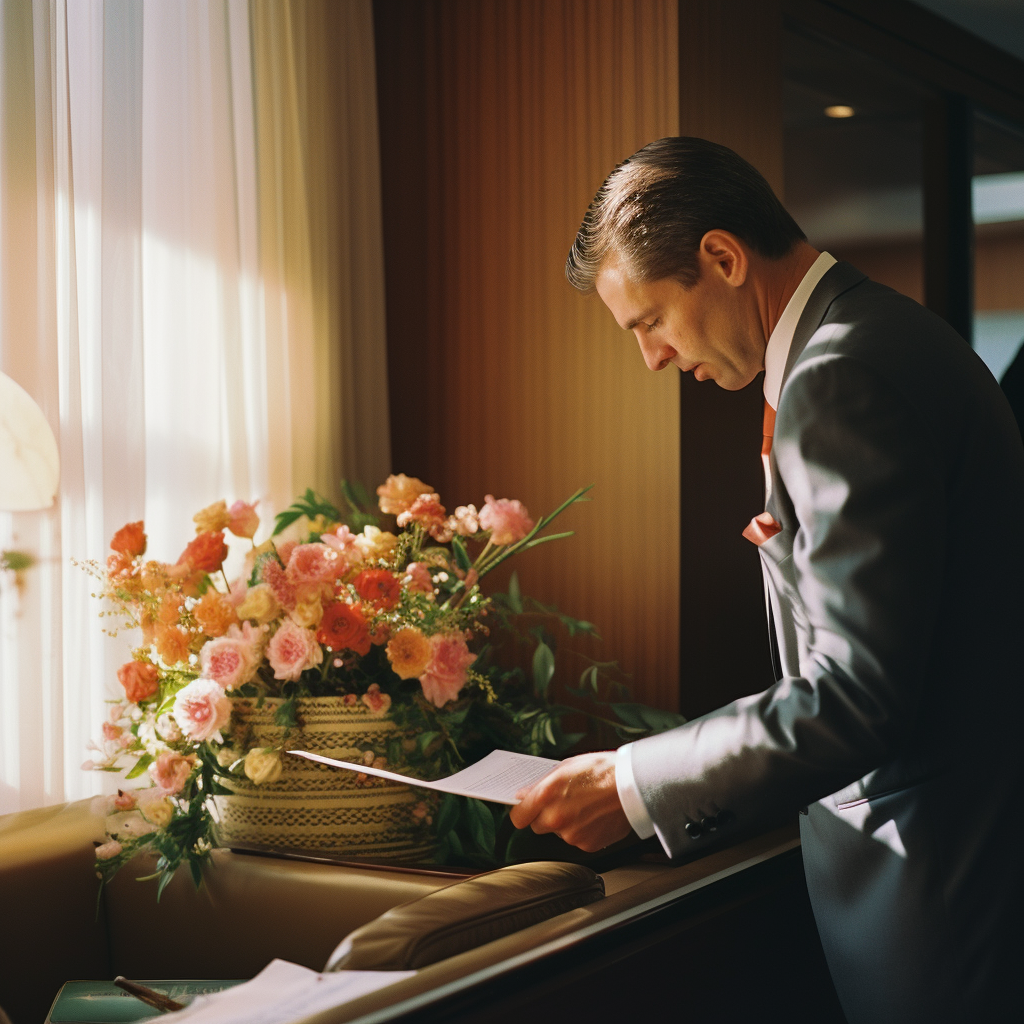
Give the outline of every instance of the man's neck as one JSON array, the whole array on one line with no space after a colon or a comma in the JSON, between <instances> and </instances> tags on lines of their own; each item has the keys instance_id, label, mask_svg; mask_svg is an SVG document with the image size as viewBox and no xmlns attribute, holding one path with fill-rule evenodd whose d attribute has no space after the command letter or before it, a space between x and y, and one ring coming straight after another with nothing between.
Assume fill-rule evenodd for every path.
<instances>
[{"instance_id":1,"label":"man's neck","mask_svg":"<svg viewBox=\"0 0 1024 1024\"><path fill-rule=\"evenodd\" d=\"M759 259L756 273L758 308L765 340L770 338L786 307L803 278L821 253L805 242L799 242L791 251L779 260Z\"/></svg>"}]
</instances>

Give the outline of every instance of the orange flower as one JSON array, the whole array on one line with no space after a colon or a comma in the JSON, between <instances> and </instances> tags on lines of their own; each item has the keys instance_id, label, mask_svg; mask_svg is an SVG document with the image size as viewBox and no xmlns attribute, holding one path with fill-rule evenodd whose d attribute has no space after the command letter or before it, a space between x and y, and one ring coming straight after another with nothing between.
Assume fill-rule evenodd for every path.
<instances>
[{"instance_id":1,"label":"orange flower","mask_svg":"<svg viewBox=\"0 0 1024 1024\"><path fill-rule=\"evenodd\" d=\"M332 650L350 649L361 655L367 655L372 644L366 619L358 608L343 602L334 602L324 612L315 639Z\"/></svg>"},{"instance_id":2,"label":"orange flower","mask_svg":"<svg viewBox=\"0 0 1024 1024\"><path fill-rule=\"evenodd\" d=\"M132 576L134 569L132 557L122 552L118 552L107 557L106 565L108 575L112 581L119 583Z\"/></svg>"},{"instance_id":3,"label":"orange flower","mask_svg":"<svg viewBox=\"0 0 1024 1024\"><path fill-rule=\"evenodd\" d=\"M157 614L158 621L164 625L175 625L179 622L181 610L184 604L184 597L177 593L167 593L161 600Z\"/></svg>"},{"instance_id":4,"label":"orange flower","mask_svg":"<svg viewBox=\"0 0 1024 1024\"><path fill-rule=\"evenodd\" d=\"M397 525L403 528L414 522L424 527L434 539L441 543L450 542L455 528L449 524L445 509L436 493L426 493L418 496L407 509L400 513L397 518Z\"/></svg>"},{"instance_id":5,"label":"orange flower","mask_svg":"<svg viewBox=\"0 0 1024 1024\"><path fill-rule=\"evenodd\" d=\"M127 699L136 704L150 698L156 694L159 688L158 670L155 666L147 662L133 661L120 666L117 673L118 679L125 691Z\"/></svg>"},{"instance_id":6,"label":"orange flower","mask_svg":"<svg viewBox=\"0 0 1024 1024\"><path fill-rule=\"evenodd\" d=\"M163 625L156 629L156 645L158 654L165 664L171 666L188 659L189 652L189 637L180 627Z\"/></svg>"},{"instance_id":7,"label":"orange flower","mask_svg":"<svg viewBox=\"0 0 1024 1024\"><path fill-rule=\"evenodd\" d=\"M130 558L143 554L147 546L147 538L143 528L143 521L136 522L127 524L115 533L110 545L113 550Z\"/></svg>"},{"instance_id":8,"label":"orange flower","mask_svg":"<svg viewBox=\"0 0 1024 1024\"><path fill-rule=\"evenodd\" d=\"M389 642L386 650L387 656L395 673L402 679L418 678L426 669L433 656L433 648L429 639L419 630L413 627L404 627L396 632Z\"/></svg>"},{"instance_id":9,"label":"orange flower","mask_svg":"<svg viewBox=\"0 0 1024 1024\"><path fill-rule=\"evenodd\" d=\"M222 532L203 531L199 533L186 547L178 561L178 565L187 564L196 572L212 573L220 569L228 553L227 547L224 541Z\"/></svg>"},{"instance_id":10,"label":"orange flower","mask_svg":"<svg viewBox=\"0 0 1024 1024\"><path fill-rule=\"evenodd\" d=\"M147 561L141 568L140 577L144 587L151 593L164 589L168 583L167 566L163 563L156 561Z\"/></svg>"},{"instance_id":11,"label":"orange flower","mask_svg":"<svg viewBox=\"0 0 1024 1024\"><path fill-rule=\"evenodd\" d=\"M355 588L360 597L382 610L388 610L395 607L399 601L401 593L401 585L397 577L386 569L370 569L361 571L354 581Z\"/></svg>"},{"instance_id":12,"label":"orange flower","mask_svg":"<svg viewBox=\"0 0 1024 1024\"><path fill-rule=\"evenodd\" d=\"M375 489L379 499L379 506L384 513L397 515L407 510L419 495L432 492L433 488L416 478L410 477L403 474L389 476L384 484Z\"/></svg>"},{"instance_id":13,"label":"orange flower","mask_svg":"<svg viewBox=\"0 0 1024 1024\"><path fill-rule=\"evenodd\" d=\"M229 602L225 596L211 589L204 594L193 608L193 614L206 635L213 637L219 637L225 634L230 626L239 621L233 605Z\"/></svg>"}]
</instances>

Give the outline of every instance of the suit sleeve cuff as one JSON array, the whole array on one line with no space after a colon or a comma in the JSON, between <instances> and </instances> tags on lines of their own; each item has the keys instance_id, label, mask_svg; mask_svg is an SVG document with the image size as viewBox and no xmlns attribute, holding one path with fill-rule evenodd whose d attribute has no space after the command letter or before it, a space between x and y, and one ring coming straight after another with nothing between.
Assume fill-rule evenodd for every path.
<instances>
[{"instance_id":1,"label":"suit sleeve cuff","mask_svg":"<svg viewBox=\"0 0 1024 1024\"><path fill-rule=\"evenodd\" d=\"M615 777L618 794L623 809L632 828L641 839L646 839L655 834L655 828L633 777L631 750L632 744L626 744L618 749L616 754Z\"/></svg>"}]
</instances>

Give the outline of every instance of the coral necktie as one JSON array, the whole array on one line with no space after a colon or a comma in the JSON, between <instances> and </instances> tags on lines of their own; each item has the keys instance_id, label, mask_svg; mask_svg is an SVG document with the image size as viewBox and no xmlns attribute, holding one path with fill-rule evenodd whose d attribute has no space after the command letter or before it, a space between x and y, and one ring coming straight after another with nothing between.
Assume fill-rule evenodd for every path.
<instances>
[{"instance_id":1,"label":"coral necktie","mask_svg":"<svg viewBox=\"0 0 1024 1024\"><path fill-rule=\"evenodd\" d=\"M759 546L782 530L782 526L766 511L754 517L743 531L742 535L746 539ZM763 437L761 455L766 480L766 500L771 495L770 456L773 439L776 412L766 400L764 404Z\"/></svg>"}]
</instances>

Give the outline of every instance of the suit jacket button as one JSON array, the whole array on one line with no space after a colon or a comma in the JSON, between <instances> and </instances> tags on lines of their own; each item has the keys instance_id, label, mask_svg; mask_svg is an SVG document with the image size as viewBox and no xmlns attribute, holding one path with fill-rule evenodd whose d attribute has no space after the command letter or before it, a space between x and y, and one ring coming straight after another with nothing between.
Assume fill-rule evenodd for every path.
<instances>
[{"instance_id":1,"label":"suit jacket button","mask_svg":"<svg viewBox=\"0 0 1024 1024\"><path fill-rule=\"evenodd\" d=\"M696 822L690 820L684 827L686 832L690 837L692 839L696 839L700 837L702 833L701 825Z\"/></svg>"},{"instance_id":2,"label":"suit jacket button","mask_svg":"<svg viewBox=\"0 0 1024 1024\"><path fill-rule=\"evenodd\" d=\"M701 829L708 832L715 831L717 828L717 819L713 816L703 817L700 823Z\"/></svg>"}]
</instances>

